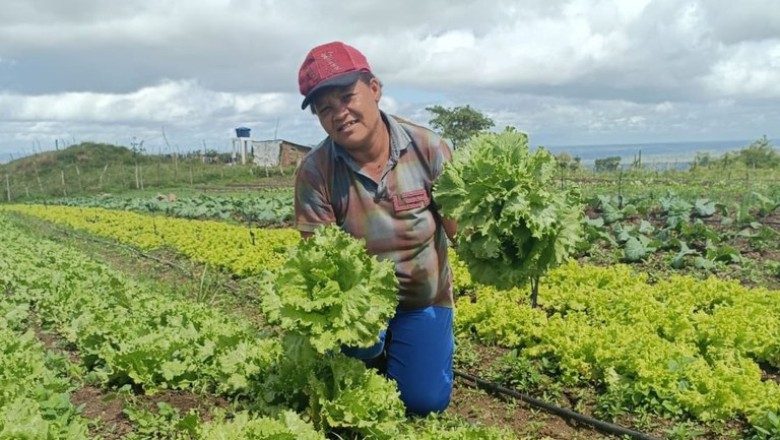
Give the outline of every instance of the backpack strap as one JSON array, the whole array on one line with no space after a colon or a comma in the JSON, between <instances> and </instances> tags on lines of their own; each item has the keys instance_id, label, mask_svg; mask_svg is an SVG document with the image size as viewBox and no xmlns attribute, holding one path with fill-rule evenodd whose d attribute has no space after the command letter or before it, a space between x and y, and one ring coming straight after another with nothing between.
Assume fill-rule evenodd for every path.
<instances>
[{"instance_id":1,"label":"backpack strap","mask_svg":"<svg viewBox=\"0 0 780 440\"><path fill-rule=\"evenodd\" d=\"M350 185L349 178L350 174L343 160L335 154L333 160L331 170L332 170L328 189L331 206L338 226L342 226L346 218L349 202Z\"/></svg>"}]
</instances>

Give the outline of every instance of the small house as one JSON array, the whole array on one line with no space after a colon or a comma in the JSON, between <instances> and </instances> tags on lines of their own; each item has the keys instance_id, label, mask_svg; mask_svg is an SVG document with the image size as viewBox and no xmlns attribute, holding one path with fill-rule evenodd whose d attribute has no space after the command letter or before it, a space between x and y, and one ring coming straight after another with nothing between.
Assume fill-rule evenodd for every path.
<instances>
[{"instance_id":1,"label":"small house","mask_svg":"<svg viewBox=\"0 0 780 440\"><path fill-rule=\"evenodd\" d=\"M260 166L280 166L284 167L293 166L297 166L305 155L313 148L288 141L280 139L274 139L276 140L252 141L253 163Z\"/></svg>"},{"instance_id":2,"label":"small house","mask_svg":"<svg viewBox=\"0 0 780 440\"><path fill-rule=\"evenodd\" d=\"M267 140L258 141L251 137L251 129L247 127L239 127L235 129L236 137L232 139L232 156L235 161L240 155L240 163L246 164L250 155L253 164L266 167L275 166L297 166L305 154L310 151L313 147L298 144L281 139Z\"/></svg>"}]
</instances>

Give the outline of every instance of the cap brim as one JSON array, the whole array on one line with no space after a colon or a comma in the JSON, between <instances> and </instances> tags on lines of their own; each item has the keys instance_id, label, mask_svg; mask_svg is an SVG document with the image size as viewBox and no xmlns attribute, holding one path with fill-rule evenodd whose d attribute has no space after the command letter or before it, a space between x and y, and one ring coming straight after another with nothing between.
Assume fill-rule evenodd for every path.
<instances>
[{"instance_id":1,"label":"cap brim","mask_svg":"<svg viewBox=\"0 0 780 440\"><path fill-rule=\"evenodd\" d=\"M323 81L312 89L306 96L302 103L301 108L303 111L309 105L316 95L318 91L328 87L344 87L352 84L358 80L363 71L353 71Z\"/></svg>"}]
</instances>

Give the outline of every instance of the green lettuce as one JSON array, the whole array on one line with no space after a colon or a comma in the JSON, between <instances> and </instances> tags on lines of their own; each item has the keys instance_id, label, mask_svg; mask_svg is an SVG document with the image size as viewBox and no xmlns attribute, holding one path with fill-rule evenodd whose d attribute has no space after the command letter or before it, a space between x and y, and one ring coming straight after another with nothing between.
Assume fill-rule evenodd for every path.
<instances>
[{"instance_id":1,"label":"green lettuce","mask_svg":"<svg viewBox=\"0 0 780 440\"><path fill-rule=\"evenodd\" d=\"M550 152L540 147L534 152L529 151L527 135L512 129L508 129L500 134L489 133L476 136L454 154L453 161L445 165L443 172L435 183L434 198L442 214L457 221L460 232L457 239L459 257L467 266L474 281L506 289L536 280L550 268L561 264L575 248L581 234L582 209L579 188L568 184L564 187L555 181L556 161Z\"/></svg>"},{"instance_id":2,"label":"green lettuce","mask_svg":"<svg viewBox=\"0 0 780 440\"><path fill-rule=\"evenodd\" d=\"M225 421L221 420L213 422L203 427L199 437L203 440L325 440L325 435L317 432L311 424L306 422L297 414L291 411L283 411L276 418L266 417L254 418L246 412L236 414L232 420Z\"/></svg>"},{"instance_id":3,"label":"green lettuce","mask_svg":"<svg viewBox=\"0 0 780 440\"><path fill-rule=\"evenodd\" d=\"M269 282L265 284L262 308L270 323L279 325L284 329L307 337L314 348L321 354L338 348L342 345L368 347L378 342L378 336L394 313L397 302L398 283L395 275L393 262L381 261L368 255L363 241L349 235L334 225L329 225L318 229L312 237L301 242L284 265L269 277Z\"/></svg>"}]
</instances>

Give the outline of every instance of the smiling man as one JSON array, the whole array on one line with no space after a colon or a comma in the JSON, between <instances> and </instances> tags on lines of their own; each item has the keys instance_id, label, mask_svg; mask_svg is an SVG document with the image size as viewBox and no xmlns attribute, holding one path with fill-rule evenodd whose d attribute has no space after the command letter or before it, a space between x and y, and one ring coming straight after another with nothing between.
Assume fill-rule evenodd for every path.
<instances>
[{"instance_id":1,"label":"smiling man","mask_svg":"<svg viewBox=\"0 0 780 440\"><path fill-rule=\"evenodd\" d=\"M365 240L368 253L394 262L399 283L399 303L395 314L376 346L368 349L344 348L346 354L364 360L368 365L377 366L398 384L402 399L410 413L421 415L444 410L449 405L453 376L453 314L452 275L447 255L448 237L452 238L456 231L456 223L442 218L437 211L431 195L433 183L451 157L448 145L433 131L380 111L382 84L374 75L364 55L351 46L337 41L312 48L299 70L299 88L304 98L302 110L310 106L328 136L304 158L296 174L295 195L296 228L307 238L319 226L335 223L351 235Z\"/></svg>"}]
</instances>

